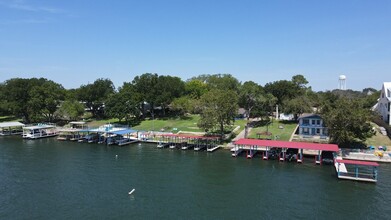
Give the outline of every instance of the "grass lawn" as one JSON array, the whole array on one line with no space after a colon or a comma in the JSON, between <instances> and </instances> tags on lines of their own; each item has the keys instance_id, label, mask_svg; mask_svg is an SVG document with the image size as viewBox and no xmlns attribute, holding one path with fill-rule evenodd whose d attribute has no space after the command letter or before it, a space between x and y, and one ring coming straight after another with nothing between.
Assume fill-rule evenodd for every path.
<instances>
[{"instance_id":1,"label":"grass lawn","mask_svg":"<svg viewBox=\"0 0 391 220\"><path fill-rule=\"evenodd\" d=\"M16 121L21 121L21 119L14 116L0 116L0 122Z\"/></svg>"},{"instance_id":2,"label":"grass lawn","mask_svg":"<svg viewBox=\"0 0 391 220\"><path fill-rule=\"evenodd\" d=\"M131 127L136 130L140 130L149 131L149 130L160 131L164 128L164 131L176 133L180 131L185 132L203 132L203 129L198 128L197 123L200 117L199 115L192 115L184 117L168 118L164 118L152 120L147 119L141 122L138 125ZM97 127L105 124L112 123L118 123L118 119L108 119L106 120L95 120L88 123L89 127ZM244 125L246 124L246 120L236 120L234 126L231 128L233 129L239 125L240 129L234 133L238 133L244 129Z\"/></svg>"},{"instance_id":3,"label":"grass lawn","mask_svg":"<svg viewBox=\"0 0 391 220\"><path fill-rule=\"evenodd\" d=\"M365 144L368 146L372 145L375 146L387 146L388 148L391 147L391 141L389 137L387 136L382 135L378 130L379 126L373 123L371 123L372 126L376 128L376 134L370 138L366 140Z\"/></svg>"},{"instance_id":4,"label":"grass lawn","mask_svg":"<svg viewBox=\"0 0 391 220\"><path fill-rule=\"evenodd\" d=\"M199 119L199 115L190 115L190 116L174 118L165 118L152 120L148 120L148 119L143 121L138 125L133 127L133 129L140 130L150 130L159 131L164 130L164 131L177 133L179 131L200 132L204 131L199 128L198 129L197 123Z\"/></svg>"},{"instance_id":5,"label":"grass lawn","mask_svg":"<svg viewBox=\"0 0 391 220\"><path fill-rule=\"evenodd\" d=\"M265 125L258 127L252 128L248 136L250 138L258 138L257 135L258 132L264 132L268 130L268 131L272 133L272 139L274 139L276 135L277 136L279 137L278 140L288 141L289 140L297 125L297 122L293 122L281 121L273 120L273 123L271 123L267 130L267 126ZM278 127L282 126L282 128Z\"/></svg>"}]
</instances>

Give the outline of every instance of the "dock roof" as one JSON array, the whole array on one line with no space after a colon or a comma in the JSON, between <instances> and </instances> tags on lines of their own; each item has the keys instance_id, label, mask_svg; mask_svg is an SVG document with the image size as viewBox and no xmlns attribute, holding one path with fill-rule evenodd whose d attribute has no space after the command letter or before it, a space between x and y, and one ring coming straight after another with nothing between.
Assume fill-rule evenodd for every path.
<instances>
[{"instance_id":1,"label":"dock roof","mask_svg":"<svg viewBox=\"0 0 391 220\"><path fill-rule=\"evenodd\" d=\"M172 137L185 138L203 139L218 139L221 137L215 136L195 136L191 135L177 134L161 134L160 136Z\"/></svg>"},{"instance_id":2,"label":"dock roof","mask_svg":"<svg viewBox=\"0 0 391 220\"><path fill-rule=\"evenodd\" d=\"M356 165L371 166L377 166L375 167L379 166L379 164L375 162L364 161L352 160L344 160L338 159L335 161L339 163L350 164Z\"/></svg>"},{"instance_id":3,"label":"dock roof","mask_svg":"<svg viewBox=\"0 0 391 220\"><path fill-rule=\"evenodd\" d=\"M24 124L19 122L4 122L0 123L0 128L11 127L17 127L24 126Z\"/></svg>"},{"instance_id":4,"label":"dock roof","mask_svg":"<svg viewBox=\"0 0 391 220\"><path fill-rule=\"evenodd\" d=\"M258 146L269 147L286 148L301 149L314 150L318 150L331 151L335 152L339 151L338 145L334 144L321 144L317 143L299 142L280 141L274 140L267 140L247 139L240 139L234 143L237 145L243 145Z\"/></svg>"}]
</instances>

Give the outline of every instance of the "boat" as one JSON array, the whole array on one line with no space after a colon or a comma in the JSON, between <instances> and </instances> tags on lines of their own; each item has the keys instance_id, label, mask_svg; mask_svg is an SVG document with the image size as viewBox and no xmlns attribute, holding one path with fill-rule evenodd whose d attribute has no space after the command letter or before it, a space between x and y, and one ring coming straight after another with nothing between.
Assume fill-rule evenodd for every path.
<instances>
[{"instance_id":1,"label":"boat","mask_svg":"<svg viewBox=\"0 0 391 220\"><path fill-rule=\"evenodd\" d=\"M85 122L79 121L72 121L67 125L60 129L59 130L59 135L57 139L58 140L64 140L77 141L83 138L84 136L82 131L86 129L87 128Z\"/></svg>"}]
</instances>

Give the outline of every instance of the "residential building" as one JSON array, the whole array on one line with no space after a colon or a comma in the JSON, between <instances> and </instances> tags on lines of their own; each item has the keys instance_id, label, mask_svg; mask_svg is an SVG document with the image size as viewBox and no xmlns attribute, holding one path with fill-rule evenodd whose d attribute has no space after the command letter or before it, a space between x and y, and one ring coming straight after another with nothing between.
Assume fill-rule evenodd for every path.
<instances>
[{"instance_id":1,"label":"residential building","mask_svg":"<svg viewBox=\"0 0 391 220\"><path fill-rule=\"evenodd\" d=\"M299 135L308 136L328 136L328 132L324 122L320 115L316 114L303 114L303 115L299 117Z\"/></svg>"},{"instance_id":2,"label":"residential building","mask_svg":"<svg viewBox=\"0 0 391 220\"><path fill-rule=\"evenodd\" d=\"M391 82L384 82L382 88L380 96L377 103L373 108L373 110L377 111L381 117L383 121L384 121L390 125L391 125L390 115L390 111L391 93Z\"/></svg>"}]
</instances>

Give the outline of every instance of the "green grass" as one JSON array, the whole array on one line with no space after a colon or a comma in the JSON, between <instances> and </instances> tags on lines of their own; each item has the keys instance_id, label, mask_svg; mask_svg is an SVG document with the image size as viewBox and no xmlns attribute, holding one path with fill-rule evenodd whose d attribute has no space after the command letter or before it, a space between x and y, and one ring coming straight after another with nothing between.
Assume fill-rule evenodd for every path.
<instances>
[{"instance_id":1,"label":"green grass","mask_svg":"<svg viewBox=\"0 0 391 220\"><path fill-rule=\"evenodd\" d=\"M14 116L0 116L0 122L16 121L22 121L22 119L20 118L18 118Z\"/></svg>"},{"instance_id":2,"label":"green grass","mask_svg":"<svg viewBox=\"0 0 391 220\"><path fill-rule=\"evenodd\" d=\"M188 115L190 116L183 117L161 118L153 120L149 119L142 121L137 125L132 127L133 129L138 130L143 130L148 131L152 130L157 131L161 131L163 130L167 132L171 132L176 133L180 131L183 132L204 132L204 130L199 128L197 124L200 118L200 115ZM105 120L93 120L87 123L91 127L97 127L106 124L110 123L115 124L113 123L118 123L118 119L107 119ZM237 128L235 127L240 126L239 130L235 132L237 134L244 129L244 125L246 124L246 120L236 120L232 129Z\"/></svg>"},{"instance_id":3,"label":"green grass","mask_svg":"<svg viewBox=\"0 0 391 220\"><path fill-rule=\"evenodd\" d=\"M376 128L376 134L370 138L366 140L365 144L368 146L372 145L375 146L384 146L391 147L391 141L389 137L381 134L378 129L380 127L373 123L371 123L372 126Z\"/></svg>"},{"instance_id":4,"label":"green grass","mask_svg":"<svg viewBox=\"0 0 391 220\"><path fill-rule=\"evenodd\" d=\"M274 139L276 135L277 136L279 137L278 140L288 141L289 140L297 125L297 123L295 122L290 122L273 120L273 124L272 122L267 129L267 126L265 125L259 127L253 128L252 129L248 136L250 138L258 138L257 135L258 132L264 132L268 130L268 131L272 133L272 139ZM281 126L284 128L279 128L279 126Z\"/></svg>"},{"instance_id":5,"label":"green grass","mask_svg":"<svg viewBox=\"0 0 391 220\"><path fill-rule=\"evenodd\" d=\"M186 117L166 118L161 119L149 120L147 119L143 121L138 125L133 127L133 129L140 130L148 130L161 131L161 130L174 132L175 133L179 131L198 132L202 132L204 131L199 128L198 129L197 123L199 119L199 115L191 115Z\"/></svg>"}]
</instances>

